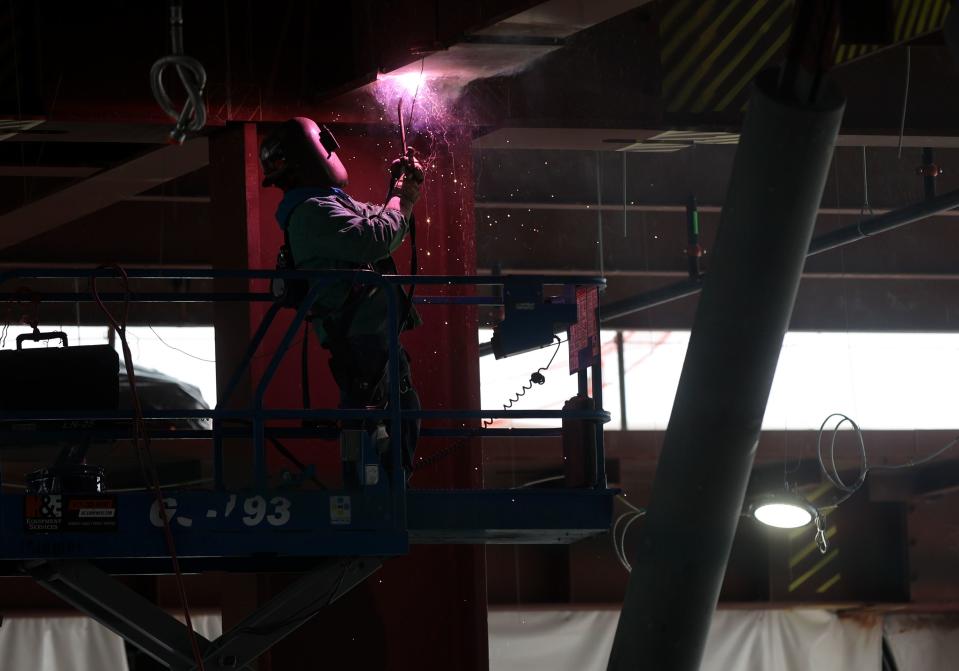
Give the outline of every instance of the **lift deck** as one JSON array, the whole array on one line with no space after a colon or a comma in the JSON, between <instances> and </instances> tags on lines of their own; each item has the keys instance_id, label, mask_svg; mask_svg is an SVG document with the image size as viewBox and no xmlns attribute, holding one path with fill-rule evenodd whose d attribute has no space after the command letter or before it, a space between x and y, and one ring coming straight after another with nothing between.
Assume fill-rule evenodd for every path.
<instances>
[{"instance_id":1,"label":"lift deck","mask_svg":"<svg viewBox=\"0 0 959 671\"><path fill-rule=\"evenodd\" d=\"M310 280L312 286L259 379L249 408L227 410L223 407L247 369L280 309L270 292L100 292L104 301L156 302L235 301L271 303L217 409L147 411L145 420L211 418L210 430L150 431L151 438L206 438L212 440L214 475L211 489L164 490L164 503L183 571L305 571L303 577L217 641L200 640L205 669L240 669L378 569L384 559L407 553L411 543L519 543L564 544L606 532L611 527L614 491L606 483L601 424L610 418L604 410L531 411L501 410L403 410L391 402L388 410L294 409L264 408L264 393L320 290L339 279L390 286L408 283L415 278L350 271L222 271L130 270L130 280ZM28 573L42 585L172 669L194 669L195 663L184 625L113 578L109 574L154 574L171 572L157 501L151 492L100 493L0 494L0 572L7 575ZM420 417L424 436L560 436L560 429L513 429L449 428L450 420L475 425L482 418L543 418L591 421L595 430L593 469L586 487L576 489L408 490L400 465L399 428L403 418ZM276 425L279 420L368 419L383 419L391 428L392 478L381 471L364 485L349 489L269 489L266 446L272 438L316 436L315 429ZM534 329L537 309L547 321L576 303L575 288L603 285L601 278L529 276L477 277L417 276L417 286L501 285L508 317L519 300L519 314L512 324ZM35 429L21 435L32 442L130 437L130 415L118 412L0 412L0 423L28 423ZM247 438L253 445L252 487L242 491L228 491L223 478L224 440ZM70 269L30 270L0 272L0 284L10 280L116 278L113 270ZM424 295L414 302L477 305L505 305L498 296ZM602 381L599 348L588 362L595 405L602 408ZM391 398L399 398L398 337L394 328L390 342ZM43 292L43 302L92 302L91 292ZM379 459L366 443L360 448L362 468L379 469ZM543 286L564 286L565 299L544 299ZM396 291L387 291L390 323L398 323ZM580 393L586 393L590 375L585 367L579 371ZM0 294L0 300L23 300L23 294ZM517 343L527 343L526 335L514 333Z\"/></svg>"}]
</instances>

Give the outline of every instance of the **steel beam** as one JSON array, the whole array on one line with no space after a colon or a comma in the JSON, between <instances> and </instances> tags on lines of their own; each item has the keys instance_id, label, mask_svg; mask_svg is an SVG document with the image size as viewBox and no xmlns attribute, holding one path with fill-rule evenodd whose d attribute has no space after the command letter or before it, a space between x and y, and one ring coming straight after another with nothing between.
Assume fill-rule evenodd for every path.
<instances>
[{"instance_id":1,"label":"steel beam","mask_svg":"<svg viewBox=\"0 0 959 671\"><path fill-rule=\"evenodd\" d=\"M27 572L43 587L102 624L161 663L174 670L196 670L196 666L186 627L165 611L87 562L69 560L35 562L26 567ZM381 567L380 560L372 558L325 559L319 566L265 604L230 631L212 642L197 634L205 669L212 671L223 669L251 669L248 665L282 639L307 622L323 608L338 599Z\"/></svg>"},{"instance_id":2,"label":"steel beam","mask_svg":"<svg viewBox=\"0 0 959 671\"><path fill-rule=\"evenodd\" d=\"M688 211L686 204L664 203L647 203L631 204L624 206L620 204L602 204L594 202L566 203L496 201L477 201L474 206L476 210L511 210L520 211L524 210L588 212L602 211L614 213L625 211L631 213L653 213L684 214ZM819 207L818 214L828 216L849 216L862 217L862 207ZM701 205L697 206L700 213L718 214L722 212L722 206L714 204ZM872 213L876 215L883 215L899 211L882 208L873 208ZM959 212L946 211L937 213L941 216L959 217ZM501 274L510 274L505 268Z\"/></svg>"},{"instance_id":3,"label":"steel beam","mask_svg":"<svg viewBox=\"0 0 959 671\"><path fill-rule=\"evenodd\" d=\"M663 133L662 128L584 128L566 127L504 126L500 125L494 130L473 140L473 149L551 150L602 151L621 151L626 147ZM896 148L900 141L898 134L888 133L844 133L837 137L836 146ZM909 148L931 147L936 148L959 148L959 137L951 135L920 135L912 133L902 137L902 146ZM959 15L957 15L956 42L959 56Z\"/></svg>"},{"instance_id":4,"label":"steel beam","mask_svg":"<svg viewBox=\"0 0 959 671\"><path fill-rule=\"evenodd\" d=\"M27 566L27 571L41 586L100 623L153 658L172 669L191 669L195 662L186 626L151 602L87 562L78 560L36 562ZM211 642L196 633L201 652L209 646Z\"/></svg>"},{"instance_id":5,"label":"steel beam","mask_svg":"<svg viewBox=\"0 0 959 671\"><path fill-rule=\"evenodd\" d=\"M101 170L101 168L84 166L51 166L29 165L1 165L0 170L0 177L27 177L50 178L86 178Z\"/></svg>"},{"instance_id":6,"label":"steel beam","mask_svg":"<svg viewBox=\"0 0 959 671\"><path fill-rule=\"evenodd\" d=\"M252 662L271 647L314 617L322 608L334 602L379 569L381 562L373 558L327 560L317 569L306 575L262 606L210 645L204 655L204 668L209 671L242 668ZM198 668L191 665L191 670Z\"/></svg>"},{"instance_id":7,"label":"steel beam","mask_svg":"<svg viewBox=\"0 0 959 671\"><path fill-rule=\"evenodd\" d=\"M0 217L0 250L51 230L205 166L209 160L206 138L197 138L179 146L168 146L154 151L119 166L99 173L83 181L25 205Z\"/></svg>"},{"instance_id":8,"label":"steel beam","mask_svg":"<svg viewBox=\"0 0 959 671\"><path fill-rule=\"evenodd\" d=\"M823 81L823 93L816 103L799 103L778 93L778 72L768 69L757 78L733 169L710 272L706 278L652 490L638 553L635 559L608 666L611 671L646 669L693 671L699 668L741 510L770 388L793 307L844 108L843 98L829 79Z\"/></svg>"},{"instance_id":9,"label":"steel beam","mask_svg":"<svg viewBox=\"0 0 959 671\"><path fill-rule=\"evenodd\" d=\"M942 194L899 210L892 211L822 235L811 241L806 256L812 256L844 246L954 209L959 207L959 189ZM601 321L606 322L698 293L702 288L702 283L698 280L684 280L643 294L611 303L603 306Z\"/></svg>"}]
</instances>

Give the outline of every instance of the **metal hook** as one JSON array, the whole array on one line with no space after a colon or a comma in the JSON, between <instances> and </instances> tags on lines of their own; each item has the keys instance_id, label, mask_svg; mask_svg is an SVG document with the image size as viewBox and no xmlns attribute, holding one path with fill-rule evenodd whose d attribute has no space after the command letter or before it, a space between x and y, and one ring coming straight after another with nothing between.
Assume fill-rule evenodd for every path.
<instances>
[{"instance_id":1,"label":"metal hook","mask_svg":"<svg viewBox=\"0 0 959 671\"><path fill-rule=\"evenodd\" d=\"M817 532L816 530L815 541L822 555L828 551L828 542L825 531L825 525L823 517L817 514L816 521Z\"/></svg>"}]
</instances>

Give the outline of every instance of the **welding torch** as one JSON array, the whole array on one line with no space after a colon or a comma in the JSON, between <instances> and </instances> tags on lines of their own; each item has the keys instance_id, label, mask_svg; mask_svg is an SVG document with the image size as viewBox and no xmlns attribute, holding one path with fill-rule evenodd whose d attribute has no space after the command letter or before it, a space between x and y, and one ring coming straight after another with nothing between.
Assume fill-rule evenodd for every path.
<instances>
[{"instance_id":1,"label":"welding torch","mask_svg":"<svg viewBox=\"0 0 959 671\"><path fill-rule=\"evenodd\" d=\"M402 107L402 99L397 104L397 113L400 129L400 134L402 149L402 157L391 165L389 186L384 205L393 197L397 183L405 174L416 178L415 167L415 154L413 149L408 145L406 129Z\"/></svg>"},{"instance_id":2,"label":"welding torch","mask_svg":"<svg viewBox=\"0 0 959 671\"><path fill-rule=\"evenodd\" d=\"M402 110L402 99L397 104L397 112L400 128L400 134L403 153L401 158L393 163L390 168L390 175L389 186L383 208L385 208L394 194L397 184L404 175L416 179L420 179L415 170L415 155L413 149L408 145L405 123ZM411 210L408 220L409 234L411 247L410 264L410 275L415 276L418 271L418 256L417 252L415 216ZM415 289L415 284L411 283L406 294L407 302L407 314L400 322L401 326L405 322L412 307L412 300Z\"/></svg>"}]
</instances>

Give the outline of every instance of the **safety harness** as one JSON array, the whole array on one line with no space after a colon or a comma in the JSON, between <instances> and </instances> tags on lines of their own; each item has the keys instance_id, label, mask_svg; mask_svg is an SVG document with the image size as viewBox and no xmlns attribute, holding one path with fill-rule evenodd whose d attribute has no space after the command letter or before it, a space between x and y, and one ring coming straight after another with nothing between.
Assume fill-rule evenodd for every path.
<instances>
[{"instance_id":1,"label":"safety harness","mask_svg":"<svg viewBox=\"0 0 959 671\"><path fill-rule=\"evenodd\" d=\"M352 284L348 294L340 306L321 315L314 312L307 315L301 353L301 383L303 407L308 410L311 405L308 378L308 351L310 322L320 319L327 337L323 345L331 354L329 365L335 381L341 389L346 389L353 400L363 405L381 405L386 399L385 386L388 370L388 360L374 379L362 377L354 366L353 354L349 346L348 335L352 324L361 305L372 297L380 288L374 285ZM309 292L309 281L301 278L286 280L275 278L271 285L271 293L283 307L298 308ZM295 270L296 266L289 234L289 220L292 210L282 225L284 242L278 253L276 265L277 270ZM391 256L375 264L348 264L347 269L377 272L381 274L397 274L397 269ZM396 292L402 300L400 326L400 332L408 326L412 315L412 285L409 292ZM352 203L337 196L338 201L356 211ZM416 244L411 234L411 243ZM415 260L411 260L415 270Z\"/></svg>"}]
</instances>

